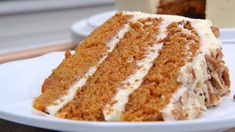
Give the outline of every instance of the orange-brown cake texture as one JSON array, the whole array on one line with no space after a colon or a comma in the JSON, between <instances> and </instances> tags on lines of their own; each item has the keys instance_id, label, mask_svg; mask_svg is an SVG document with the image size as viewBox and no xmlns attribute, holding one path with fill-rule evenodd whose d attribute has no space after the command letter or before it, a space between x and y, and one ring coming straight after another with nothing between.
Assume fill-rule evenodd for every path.
<instances>
[{"instance_id":1,"label":"orange-brown cake texture","mask_svg":"<svg viewBox=\"0 0 235 132\"><path fill-rule=\"evenodd\" d=\"M44 82L42 86L42 94L34 100L33 107L50 115L61 118L76 120L101 121L154 121L185 120L198 118L206 110L211 107L215 107L222 101L222 97L230 93L230 88L229 71L223 60L222 50L218 39L219 35L219 31L209 20L193 19L179 16L169 15L153 15L137 12L118 12L98 28L91 33L85 40L80 43L72 55L68 50L65 58L58 67L54 69L49 77Z\"/></svg>"}]
</instances>

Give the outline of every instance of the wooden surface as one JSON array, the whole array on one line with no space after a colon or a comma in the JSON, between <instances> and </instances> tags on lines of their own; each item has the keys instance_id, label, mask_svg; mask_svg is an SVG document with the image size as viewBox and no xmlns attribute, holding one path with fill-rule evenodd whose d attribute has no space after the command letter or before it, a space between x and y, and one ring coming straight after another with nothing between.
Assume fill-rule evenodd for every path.
<instances>
[{"instance_id":1,"label":"wooden surface","mask_svg":"<svg viewBox=\"0 0 235 132\"><path fill-rule=\"evenodd\" d=\"M15 123L0 119L0 132L56 132L54 131L49 130L33 127L25 125L20 125L22 124Z\"/></svg>"},{"instance_id":2,"label":"wooden surface","mask_svg":"<svg viewBox=\"0 0 235 132\"><path fill-rule=\"evenodd\" d=\"M11 61L13 61L17 60L30 58L42 55L50 52L57 51L62 51L68 49L74 48L76 45L69 43L65 43L61 44L58 44L46 46L43 47L30 49L18 51L16 52L8 53L0 55L0 64Z\"/></svg>"}]
</instances>

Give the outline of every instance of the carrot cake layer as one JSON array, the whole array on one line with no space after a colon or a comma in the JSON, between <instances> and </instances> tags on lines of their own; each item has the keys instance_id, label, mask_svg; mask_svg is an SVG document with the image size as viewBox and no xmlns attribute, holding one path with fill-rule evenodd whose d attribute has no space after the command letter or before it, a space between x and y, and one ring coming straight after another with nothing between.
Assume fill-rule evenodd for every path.
<instances>
[{"instance_id":1,"label":"carrot cake layer","mask_svg":"<svg viewBox=\"0 0 235 132\"><path fill-rule=\"evenodd\" d=\"M102 110L105 104L110 101L119 86L122 85L123 81L141 67L136 63L146 57L144 55L153 52L158 52L157 50L159 49L156 43L156 37L160 20L156 18L157 19L143 19L135 22L134 20L129 24L130 28L128 32L125 35L119 42L114 50L108 57L104 62L104 63L100 65L97 71L93 76L89 78L85 86L78 90L77 93L76 98L61 110L57 115L57 116L65 118L77 119L84 120L104 120L103 113L102 115ZM98 113L96 114L90 114L88 113ZM71 111L68 113L66 112Z\"/></svg>"},{"instance_id":2,"label":"carrot cake layer","mask_svg":"<svg viewBox=\"0 0 235 132\"><path fill-rule=\"evenodd\" d=\"M84 40L75 50L74 54L66 53L66 57L63 61L52 73L45 81L42 87L42 94L33 102L33 106L37 109L56 117L75 120L104 121L158 121L194 119L200 117L201 113L212 106L216 106L221 102L222 97L230 93L230 88L229 71L223 60L223 56L219 40L219 31L209 20L193 19L179 16L163 15L155 15L136 12L119 12L103 24Z\"/></svg>"},{"instance_id":3,"label":"carrot cake layer","mask_svg":"<svg viewBox=\"0 0 235 132\"><path fill-rule=\"evenodd\" d=\"M74 83L84 77L84 74L88 73L90 68L97 65L102 58L111 52L109 49L113 49L117 42L119 37L123 37L123 32L127 32L123 28L124 24L128 22L131 17L128 15L117 14L114 16L93 32L82 42L79 45L75 50L75 52L73 55L69 54L66 57L58 67L52 71L51 75L45 80L42 86L42 95L35 99L34 103L34 107L45 112L49 112L46 110L46 106L53 104L60 97L67 93L68 88L76 84Z\"/></svg>"},{"instance_id":4,"label":"carrot cake layer","mask_svg":"<svg viewBox=\"0 0 235 132\"><path fill-rule=\"evenodd\" d=\"M132 120L136 121L140 120L163 120L163 116L161 110L169 103L173 93L174 93L179 89L182 84L181 82L177 80L180 72L181 67L182 67L188 62L192 61L192 58L196 55L200 45L198 36L192 28L189 22L185 22L181 22L175 23L170 24L167 28L167 33L168 33L167 37L163 40L164 45L159 54L158 58L154 61L154 65L149 72L147 76L145 76L144 80L141 86L137 90L130 94L128 103L126 104L125 111L123 114L123 120Z\"/></svg>"}]
</instances>

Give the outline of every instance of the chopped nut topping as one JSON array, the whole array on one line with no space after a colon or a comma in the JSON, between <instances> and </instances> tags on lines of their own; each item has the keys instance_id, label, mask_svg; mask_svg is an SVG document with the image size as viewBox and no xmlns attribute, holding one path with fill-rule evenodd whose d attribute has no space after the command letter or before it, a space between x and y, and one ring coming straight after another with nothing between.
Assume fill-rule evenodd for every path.
<instances>
[{"instance_id":1,"label":"chopped nut topping","mask_svg":"<svg viewBox=\"0 0 235 132\"><path fill-rule=\"evenodd\" d=\"M220 36L220 32L218 28L214 26L212 26L211 29L216 38L218 38Z\"/></svg>"},{"instance_id":2,"label":"chopped nut topping","mask_svg":"<svg viewBox=\"0 0 235 132\"><path fill-rule=\"evenodd\" d=\"M218 49L215 56L212 56L206 55L206 60L211 77L211 82L215 89L216 90L218 91L221 96L228 94L230 92L229 87L230 87L230 83L228 71L227 67L225 66L223 61L221 59L223 55L222 56L221 48L219 51Z\"/></svg>"}]
</instances>

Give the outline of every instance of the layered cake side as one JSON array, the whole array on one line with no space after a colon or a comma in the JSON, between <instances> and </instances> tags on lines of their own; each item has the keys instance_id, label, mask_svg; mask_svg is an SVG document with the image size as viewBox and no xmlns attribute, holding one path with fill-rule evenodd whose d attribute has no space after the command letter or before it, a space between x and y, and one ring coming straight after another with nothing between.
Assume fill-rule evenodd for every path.
<instances>
[{"instance_id":1,"label":"layered cake side","mask_svg":"<svg viewBox=\"0 0 235 132\"><path fill-rule=\"evenodd\" d=\"M44 82L42 89L42 94L34 100L33 104L34 108L60 118L78 120L101 121L154 121L181 120L194 119L200 117L201 113L210 107L218 105L224 96L230 94L230 88L229 71L223 60L223 55L218 38L219 34L218 28L213 27L211 22L207 20L193 19L179 16L161 15L153 15L137 12L118 12L111 18L93 32L83 41L78 46L73 55L68 51L65 58L61 63Z\"/></svg>"}]
</instances>

